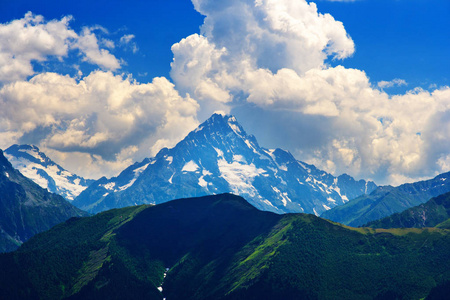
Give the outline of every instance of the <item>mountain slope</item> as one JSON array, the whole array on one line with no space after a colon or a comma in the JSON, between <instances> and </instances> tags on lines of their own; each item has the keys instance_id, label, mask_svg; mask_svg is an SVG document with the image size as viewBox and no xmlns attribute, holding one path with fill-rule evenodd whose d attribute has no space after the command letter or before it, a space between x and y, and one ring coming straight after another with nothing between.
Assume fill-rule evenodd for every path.
<instances>
[{"instance_id":1,"label":"mountain slope","mask_svg":"<svg viewBox=\"0 0 450 300\"><path fill-rule=\"evenodd\" d=\"M109 179L103 178L94 183L75 199L74 205L94 213L108 209L146 203L156 204L178 198L215 194L229 192L243 196L253 205L260 209L279 213L288 212L304 212L318 214L330 208L343 203L362 194L371 192L376 186L373 182L357 181L345 174L335 177L310 165L296 160L290 153L280 149L270 150L260 147L254 136L247 134L233 116L215 114L171 149L164 148L153 158L148 158L127 168L117 177Z\"/></svg>"},{"instance_id":2,"label":"mountain slope","mask_svg":"<svg viewBox=\"0 0 450 300\"><path fill-rule=\"evenodd\" d=\"M446 221L450 218L450 193L447 193L431 199L425 203L408 209L400 213L397 213L382 219L370 222L366 226L374 228L413 228L434 227Z\"/></svg>"},{"instance_id":3,"label":"mountain slope","mask_svg":"<svg viewBox=\"0 0 450 300\"><path fill-rule=\"evenodd\" d=\"M240 197L227 194L177 200L154 206L137 206L103 212L92 217L73 219L33 238L15 252L0 256L0 298L11 299L185 299L415 299L424 298L435 286L443 286L450 277L450 240L449 231L436 229L381 230L348 228L307 214L293 214L281 215L256 210Z\"/></svg>"},{"instance_id":4,"label":"mountain slope","mask_svg":"<svg viewBox=\"0 0 450 300\"><path fill-rule=\"evenodd\" d=\"M72 200L77 196L95 180L87 180L77 175L71 173L64 169L49 158L34 145L13 145L5 150L4 154L15 168L19 170L23 175L31 179L43 188L47 188L50 192L58 194L68 200Z\"/></svg>"},{"instance_id":5,"label":"mountain slope","mask_svg":"<svg viewBox=\"0 0 450 300\"><path fill-rule=\"evenodd\" d=\"M445 193L450 192L450 172L436 176L436 177L429 180L412 183L404 184L397 187L387 186L381 186L368 195L364 195L352 200L344 205L332 209L323 213L321 217L337 222L351 226L360 226L374 220L377 220L402 211L425 202L432 198Z\"/></svg>"},{"instance_id":6,"label":"mountain slope","mask_svg":"<svg viewBox=\"0 0 450 300\"><path fill-rule=\"evenodd\" d=\"M21 244L37 233L47 230L53 226L75 216L87 215L86 213L73 206L60 196L50 193L22 175L19 171L15 170L0 150L0 252L14 250Z\"/></svg>"}]
</instances>

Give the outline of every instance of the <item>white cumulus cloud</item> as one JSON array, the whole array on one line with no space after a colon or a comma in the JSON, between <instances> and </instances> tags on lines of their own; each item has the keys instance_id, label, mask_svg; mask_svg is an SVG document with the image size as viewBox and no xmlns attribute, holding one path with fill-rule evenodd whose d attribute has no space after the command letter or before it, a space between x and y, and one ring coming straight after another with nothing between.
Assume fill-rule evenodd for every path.
<instances>
[{"instance_id":1,"label":"white cumulus cloud","mask_svg":"<svg viewBox=\"0 0 450 300\"><path fill-rule=\"evenodd\" d=\"M387 88L398 86L406 86L407 84L407 82L405 80L401 79L394 79L390 81L381 81L377 83L377 86L382 89Z\"/></svg>"},{"instance_id":2,"label":"white cumulus cloud","mask_svg":"<svg viewBox=\"0 0 450 300\"><path fill-rule=\"evenodd\" d=\"M106 70L116 70L121 67L119 60L107 50L100 47L99 42L95 34L88 28L84 28L81 33L77 33L70 28L69 24L72 19L70 16L64 17L60 20L56 20L46 21L43 16L38 15L28 12L22 19L14 20L8 23L0 24L0 83L12 82L24 79L31 75L35 74L32 63L37 62L44 62L53 57L62 60L66 57L71 50L78 50L85 61L97 65ZM102 42L111 48L111 41L106 41Z\"/></svg>"},{"instance_id":3,"label":"white cumulus cloud","mask_svg":"<svg viewBox=\"0 0 450 300\"><path fill-rule=\"evenodd\" d=\"M85 168L88 161L105 171L100 165L119 166L153 155L158 151L155 147L172 146L181 139L198 124L196 117L198 103L189 97L181 97L170 82L164 78L154 78L152 83L141 84L130 78L102 71L95 71L80 80L54 73L44 73L37 75L26 81L19 81L3 86L0 90L0 120L0 137L8 137L8 140L2 138L2 147L6 147L13 143L34 143L44 148L65 153L72 152L89 160L81 164ZM84 169L79 174L88 174L92 176L99 176L95 169L89 170Z\"/></svg>"},{"instance_id":4,"label":"white cumulus cloud","mask_svg":"<svg viewBox=\"0 0 450 300\"><path fill-rule=\"evenodd\" d=\"M381 183L397 184L406 179L417 179L447 171L450 134L449 126L450 90L447 86L430 92L419 89L413 89L403 95L391 96L374 87L363 70L326 66L326 58L343 59L353 54L355 47L341 22L335 20L331 15L319 13L315 4L300 0L237 0L222 2L207 0L193 0L195 8L206 17L200 35L191 35L173 46L174 59L172 63L171 77L180 91L194 96L201 104L200 116L205 117L215 110L220 109L234 113L250 124L259 124L253 127L256 135L260 132L263 139L271 131L280 144L271 146L287 146L299 159L306 160L335 173L347 172L356 177L374 179ZM397 79L378 83L380 89L407 84L404 80Z\"/></svg>"}]
</instances>

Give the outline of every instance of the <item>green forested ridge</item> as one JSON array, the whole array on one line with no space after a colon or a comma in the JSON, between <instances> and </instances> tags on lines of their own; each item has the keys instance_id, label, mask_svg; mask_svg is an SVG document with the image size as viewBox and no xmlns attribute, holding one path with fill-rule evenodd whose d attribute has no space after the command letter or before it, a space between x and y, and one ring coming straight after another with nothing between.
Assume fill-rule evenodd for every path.
<instances>
[{"instance_id":1,"label":"green forested ridge","mask_svg":"<svg viewBox=\"0 0 450 300\"><path fill-rule=\"evenodd\" d=\"M397 213L382 219L370 222L365 226L376 228L398 228L402 227L409 228L416 227L414 228L433 227L448 228L448 221L450 217L450 193L447 193L431 199L425 203L411 208L399 213Z\"/></svg>"},{"instance_id":2,"label":"green forested ridge","mask_svg":"<svg viewBox=\"0 0 450 300\"><path fill-rule=\"evenodd\" d=\"M0 256L0 299L161 299L165 297L169 299L424 299L432 291L437 295L445 291L450 279L450 239L448 230L435 228L427 229L391 229L351 228L306 214L294 214L280 215L256 210L242 198L228 194L177 200L151 207L141 206L112 210L89 218L75 218L33 238L22 246L18 251ZM162 276L166 267L170 269L164 281ZM163 282L163 294L156 289Z\"/></svg>"}]
</instances>

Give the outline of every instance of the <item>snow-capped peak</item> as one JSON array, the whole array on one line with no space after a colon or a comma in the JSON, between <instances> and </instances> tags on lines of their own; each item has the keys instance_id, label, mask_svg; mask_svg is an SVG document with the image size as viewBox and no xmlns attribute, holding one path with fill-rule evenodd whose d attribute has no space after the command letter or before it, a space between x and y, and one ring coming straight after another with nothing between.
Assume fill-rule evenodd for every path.
<instances>
[{"instance_id":1,"label":"snow-capped peak","mask_svg":"<svg viewBox=\"0 0 450 300\"><path fill-rule=\"evenodd\" d=\"M40 151L38 147L33 145L13 145L3 152L14 168L18 169L23 175L29 178L42 187L47 189L51 192L59 194L68 200L72 200L84 190L94 180L87 180L64 169L49 158L44 153Z\"/></svg>"},{"instance_id":2,"label":"snow-capped peak","mask_svg":"<svg viewBox=\"0 0 450 300\"><path fill-rule=\"evenodd\" d=\"M269 150L260 147L255 137L247 134L234 116L221 113L215 113L195 130L190 133L172 149L163 149L146 163L137 163L123 171L118 177L99 181L80 194L74 203L81 208L94 212L112 208L144 203L155 204L178 198L230 192L241 195L258 208L279 213L288 212L297 212L320 213L330 208L344 203L350 193L360 195L366 191L365 182L358 183L352 182L351 188L341 186L339 181L335 181L335 177L312 166L298 161L287 151L281 149ZM134 169L149 164L136 178ZM121 190L114 188L126 184L127 189Z\"/></svg>"}]
</instances>

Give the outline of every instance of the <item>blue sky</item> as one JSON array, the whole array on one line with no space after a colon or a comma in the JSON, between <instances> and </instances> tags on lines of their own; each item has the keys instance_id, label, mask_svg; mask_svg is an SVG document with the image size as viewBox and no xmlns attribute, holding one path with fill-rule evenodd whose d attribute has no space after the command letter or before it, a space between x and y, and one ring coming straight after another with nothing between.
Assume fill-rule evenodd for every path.
<instances>
[{"instance_id":1,"label":"blue sky","mask_svg":"<svg viewBox=\"0 0 450 300\"><path fill-rule=\"evenodd\" d=\"M69 170L88 177L112 176L134 161L153 155L163 146L172 146L216 110L234 114L249 133L253 133L264 147L283 147L299 158L335 174L348 173L353 176L393 184L422 179L450 170L450 71L450 34L450 2L445 0L394 0L318 1L309 4L304 0L237 0L222 2L207 0L179 1L53 1L2 0L0 4L0 61L0 104L3 108L0 125L0 147L4 148L13 143L34 143Z\"/></svg>"},{"instance_id":2,"label":"blue sky","mask_svg":"<svg viewBox=\"0 0 450 300\"><path fill-rule=\"evenodd\" d=\"M317 0L317 4L320 12L330 14L343 23L356 45L356 51L353 56L341 61L330 61L331 64L342 64L347 67L364 70L373 82L398 78L404 79L410 86L428 88L431 84L450 85L450 60L447 55L450 51L450 36L446 28L450 28L450 2L445 0L381 0L337 1ZM173 55L170 49L173 44L193 33L199 33L204 17L196 11L190 1L168 0L134 1L85 1L66 1L46 0L42 1L16 0L3 0L0 6L0 22L6 22L20 18L28 11L42 15L47 19L57 19L69 14L75 18L71 25L73 29L96 24L101 25L117 36L123 33L134 34L139 49L138 53L120 53L129 65L123 69L133 74L138 80L148 81L157 76L169 77L170 65ZM398 91L408 89L407 85Z\"/></svg>"}]
</instances>

